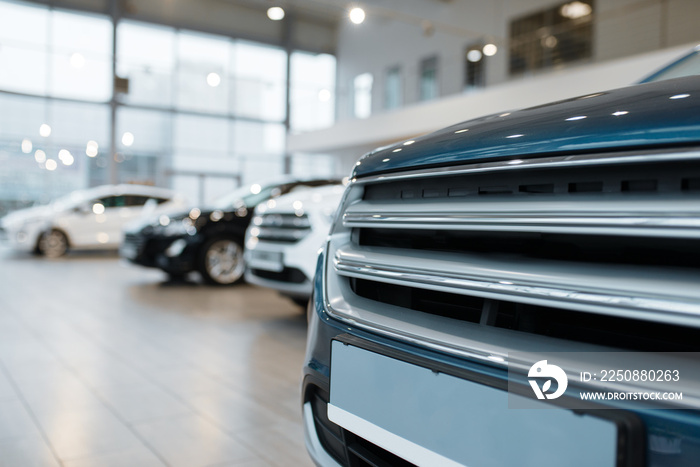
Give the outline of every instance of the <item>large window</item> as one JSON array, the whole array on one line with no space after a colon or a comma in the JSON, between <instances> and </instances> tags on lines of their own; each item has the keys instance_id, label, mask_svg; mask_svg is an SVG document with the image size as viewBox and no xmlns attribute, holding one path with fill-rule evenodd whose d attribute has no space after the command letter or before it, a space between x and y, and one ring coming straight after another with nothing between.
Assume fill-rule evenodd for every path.
<instances>
[{"instance_id":1,"label":"large window","mask_svg":"<svg viewBox=\"0 0 700 467\"><path fill-rule=\"evenodd\" d=\"M0 0L0 164L0 216L8 209L50 199L71 190L116 181L154 184L182 190L192 201L206 202L243 183L256 182L277 177L290 167L285 161L286 122L296 131L307 131L332 125L335 111L335 56L295 51L290 55L291 76L287 77L288 53L284 48L221 36L121 19L116 28L116 74L129 84L115 96L116 114L111 118L113 26L110 16L73 12L35 3ZM287 100L288 79L290 88L288 117ZM327 163L314 166L322 172ZM113 125L115 140L111 141Z\"/></svg>"},{"instance_id":2,"label":"large window","mask_svg":"<svg viewBox=\"0 0 700 467\"><path fill-rule=\"evenodd\" d=\"M397 66L389 69L386 76L385 87L385 109L395 109L400 107L403 103L401 69Z\"/></svg>"},{"instance_id":3,"label":"large window","mask_svg":"<svg viewBox=\"0 0 700 467\"><path fill-rule=\"evenodd\" d=\"M117 73L120 77L129 79L129 92L121 97L123 102L131 104L169 106L173 105L173 76L175 69L175 43L176 37L174 29L148 25L127 21L121 21L117 29Z\"/></svg>"},{"instance_id":4,"label":"large window","mask_svg":"<svg viewBox=\"0 0 700 467\"><path fill-rule=\"evenodd\" d=\"M0 89L15 92L98 101L105 101L110 98L112 37L110 21L104 16L79 14L50 10L45 7L0 1Z\"/></svg>"},{"instance_id":5,"label":"large window","mask_svg":"<svg viewBox=\"0 0 700 467\"><path fill-rule=\"evenodd\" d=\"M521 74L531 71L560 65L579 60L590 58L592 54L592 22L593 4L592 0L578 0L565 3L512 21L510 27L510 64L509 68L511 74Z\"/></svg>"},{"instance_id":6,"label":"large window","mask_svg":"<svg viewBox=\"0 0 700 467\"><path fill-rule=\"evenodd\" d=\"M230 96L232 113L236 116L262 119L281 122L285 119L286 79L286 54L283 49L240 41L236 41L232 47L230 57L232 73L230 87L232 91ZM324 79L334 80L335 61L331 60L333 75ZM332 119L332 110L329 117Z\"/></svg>"},{"instance_id":7,"label":"large window","mask_svg":"<svg viewBox=\"0 0 700 467\"><path fill-rule=\"evenodd\" d=\"M354 90L353 94L354 100L354 114L356 118L366 118L370 116L372 111L372 94L373 76L369 73L364 73L355 77L354 82Z\"/></svg>"},{"instance_id":8,"label":"large window","mask_svg":"<svg viewBox=\"0 0 700 467\"><path fill-rule=\"evenodd\" d=\"M336 62L334 56L326 54L314 54L303 52L293 52L291 59L291 108L290 123L292 131L300 132L313 130L330 126L334 122L335 105L335 76Z\"/></svg>"},{"instance_id":9,"label":"large window","mask_svg":"<svg viewBox=\"0 0 700 467\"><path fill-rule=\"evenodd\" d=\"M437 57L431 57L421 61L420 66L419 97L421 101L434 99L439 96L438 77L438 72L437 68L438 64Z\"/></svg>"},{"instance_id":10,"label":"large window","mask_svg":"<svg viewBox=\"0 0 700 467\"><path fill-rule=\"evenodd\" d=\"M465 75L464 86L465 90L468 90L484 86L485 84L485 62L487 58L483 51L483 44L479 43L470 45L466 48L464 57L465 69Z\"/></svg>"}]
</instances>

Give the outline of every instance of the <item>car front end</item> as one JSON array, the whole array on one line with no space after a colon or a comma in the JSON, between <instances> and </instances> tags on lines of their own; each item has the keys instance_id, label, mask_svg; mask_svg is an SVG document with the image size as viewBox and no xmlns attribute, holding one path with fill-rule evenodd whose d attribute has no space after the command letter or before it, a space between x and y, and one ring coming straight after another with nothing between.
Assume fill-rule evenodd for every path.
<instances>
[{"instance_id":1,"label":"car front end","mask_svg":"<svg viewBox=\"0 0 700 467\"><path fill-rule=\"evenodd\" d=\"M697 287L700 232L700 121L696 118L700 79L690 78L602 93L472 121L370 153L359 161L319 260L309 311L309 331L301 394L307 449L317 465L537 465L694 466L700 454L699 378L700 294ZM568 384L550 380L539 386L536 372L554 362ZM653 381L632 376L655 367L663 377ZM680 398L653 401L632 395L681 394ZM583 400L586 393L626 395ZM602 380L609 369L622 379ZM582 371L598 364L598 374Z\"/></svg>"},{"instance_id":2,"label":"car front end","mask_svg":"<svg viewBox=\"0 0 700 467\"><path fill-rule=\"evenodd\" d=\"M237 232L240 236L250 220L250 215L247 209L227 210L201 210L196 207L187 211L166 213L144 220L125 229L124 241L120 247L120 256L133 264L160 269L172 276L182 276L199 268L200 250L211 232Z\"/></svg>"},{"instance_id":3,"label":"car front end","mask_svg":"<svg viewBox=\"0 0 700 467\"><path fill-rule=\"evenodd\" d=\"M246 233L246 280L250 283L277 290L283 294L304 302L310 297L316 266L316 255L327 237L330 225L344 190L343 185L333 185L306 190L302 192L286 195L274 200L274 204L261 204L256 210L250 226Z\"/></svg>"},{"instance_id":4,"label":"car front end","mask_svg":"<svg viewBox=\"0 0 700 467\"><path fill-rule=\"evenodd\" d=\"M30 208L28 209L9 214L0 220L0 228L2 231L2 240L15 250L23 252L31 252L36 251L40 237L50 223L50 213L46 213L42 212L35 215L36 208Z\"/></svg>"}]
</instances>

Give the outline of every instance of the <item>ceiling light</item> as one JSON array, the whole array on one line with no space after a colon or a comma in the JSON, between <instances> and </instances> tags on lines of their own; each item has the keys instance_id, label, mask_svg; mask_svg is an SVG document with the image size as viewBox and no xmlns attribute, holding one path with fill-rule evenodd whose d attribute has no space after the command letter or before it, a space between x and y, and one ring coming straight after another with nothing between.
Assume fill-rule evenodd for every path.
<instances>
[{"instance_id":1,"label":"ceiling light","mask_svg":"<svg viewBox=\"0 0 700 467\"><path fill-rule=\"evenodd\" d=\"M46 155L44 151L40 149L37 149L35 153L35 158L36 162L41 163L39 164L46 162Z\"/></svg>"},{"instance_id":2,"label":"ceiling light","mask_svg":"<svg viewBox=\"0 0 700 467\"><path fill-rule=\"evenodd\" d=\"M79 53L73 53L70 58L70 64L75 68L82 68L85 64L85 59L83 55Z\"/></svg>"},{"instance_id":3,"label":"ceiling light","mask_svg":"<svg viewBox=\"0 0 700 467\"><path fill-rule=\"evenodd\" d=\"M549 35L542 39L542 45L548 48L552 48L556 47L558 43L558 39L554 36L553 35Z\"/></svg>"},{"instance_id":4,"label":"ceiling light","mask_svg":"<svg viewBox=\"0 0 700 467\"><path fill-rule=\"evenodd\" d=\"M358 25L364 22L366 16L365 12L362 8L358 7L355 7L350 10L349 14L349 18L351 22Z\"/></svg>"},{"instance_id":5,"label":"ceiling light","mask_svg":"<svg viewBox=\"0 0 700 467\"><path fill-rule=\"evenodd\" d=\"M498 49L496 45L491 43L485 45L482 49L483 55L488 56L492 56L496 54Z\"/></svg>"},{"instance_id":6,"label":"ceiling light","mask_svg":"<svg viewBox=\"0 0 700 467\"><path fill-rule=\"evenodd\" d=\"M212 87L217 87L221 83L221 79L220 75L214 72L207 74L206 80L208 85Z\"/></svg>"},{"instance_id":7,"label":"ceiling light","mask_svg":"<svg viewBox=\"0 0 700 467\"><path fill-rule=\"evenodd\" d=\"M575 19L587 16L591 14L592 8L589 4L578 1L573 2L563 5L560 9L560 14L566 18Z\"/></svg>"},{"instance_id":8,"label":"ceiling light","mask_svg":"<svg viewBox=\"0 0 700 467\"><path fill-rule=\"evenodd\" d=\"M467 54L467 60L470 62L476 62L480 61L482 57L482 53L480 50L476 49L471 49Z\"/></svg>"},{"instance_id":9,"label":"ceiling light","mask_svg":"<svg viewBox=\"0 0 700 467\"><path fill-rule=\"evenodd\" d=\"M267 15L270 20L277 21L282 20L285 16L285 11L280 7L274 6L276 7L270 7L267 11Z\"/></svg>"},{"instance_id":10,"label":"ceiling light","mask_svg":"<svg viewBox=\"0 0 700 467\"><path fill-rule=\"evenodd\" d=\"M46 137L50 136L51 132L52 131L50 126L47 124L42 124L39 129L39 132L42 137Z\"/></svg>"},{"instance_id":11,"label":"ceiling light","mask_svg":"<svg viewBox=\"0 0 700 467\"><path fill-rule=\"evenodd\" d=\"M30 140L26 138L22 140L21 145L21 149L23 153L28 154L32 152L33 146L31 140Z\"/></svg>"},{"instance_id":12,"label":"ceiling light","mask_svg":"<svg viewBox=\"0 0 700 467\"><path fill-rule=\"evenodd\" d=\"M99 147L97 142L93 140L89 140L87 144L86 149L86 155L89 157L96 157L98 153L98 149Z\"/></svg>"},{"instance_id":13,"label":"ceiling light","mask_svg":"<svg viewBox=\"0 0 700 467\"><path fill-rule=\"evenodd\" d=\"M133 145L134 141L134 135L130 132L125 132L122 136L121 140L123 145L129 147Z\"/></svg>"},{"instance_id":14,"label":"ceiling light","mask_svg":"<svg viewBox=\"0 0 700 467\"><path fill-rule=\"evenodd\" d=\"M70 152L66 151L66 152L62 158L60 158L61 161L64 165L69 166L73 164L74 162L74 158Z\"/></svg>"},{"instance_id":15,"label":"ceiling light","mask_svg":"<svg viewBox=\"0 0 700 467\"><path fill-rule=\"evenodd\" d=\"M46 166L45 164L46 169L50 171L54 171L57 167L57 164L55 160L51 159L50 159L46 161Z\"/></svg>"}]
</instances>

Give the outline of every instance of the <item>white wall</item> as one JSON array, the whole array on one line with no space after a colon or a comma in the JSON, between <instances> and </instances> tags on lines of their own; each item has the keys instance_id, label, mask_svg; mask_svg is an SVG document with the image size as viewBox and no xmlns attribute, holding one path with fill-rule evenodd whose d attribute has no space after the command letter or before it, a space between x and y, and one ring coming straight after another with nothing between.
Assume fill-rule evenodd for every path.
<instances>
[{"instance_id":1,"label":"white wall","mask_svg":"<svg viewBox=\"0 0 700 467\"><path fill-rule=\"evenodd\" d=\"M402 69L405 104L418 102L418 72L421 59L434 55L438 56L440 95L444 96L461 93L464 79L464 59L465 47L474 42L494 42L500 50L494 57L485 58L487 86L491 86L508 80L508 31L511 20L563 3L563 0L468 0L454 1L432 0L383 0L363 5L367 12L367 20L359 26L343 21L339 25L337 52L338 62L338 120L352 119L352 82L355 76L368 72L374 75L373 100L373 113L383 112L384 103L384 79L389 68L399 65ZM595 0L594 5L594 31L593 58L587 62L596 62L633 55L700 40L697 20L700 16L700 0ZM435 26L435 34L430 37L423 36L421 24L425 19Z\"/></svg>"}]
</instances>

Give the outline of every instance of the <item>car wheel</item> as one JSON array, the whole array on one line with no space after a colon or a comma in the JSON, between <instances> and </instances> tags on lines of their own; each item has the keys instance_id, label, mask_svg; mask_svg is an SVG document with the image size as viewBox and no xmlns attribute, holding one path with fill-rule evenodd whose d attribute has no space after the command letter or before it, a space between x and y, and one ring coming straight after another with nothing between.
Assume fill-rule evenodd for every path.
<instances>
[{"instance_id":1,"label":"car wheel","mask_svg":"<svg viewBox=\"0 0 700 467\"><path fill-rule=\"evenodd\" d=\"M68 240L66 236L63 232L55 229L43 234L39 242L39 252L49 258L57 258L64 255L67 251L69 246Z\"/></svg>"},{"instance_id":2,"label":"car wheel","mask_svg":"<svg viewBox=\"0 0 700 467\"><path fill-rule=\"evenodd\" d=\"M233 284L241 280L244 272L245 266L243 259L243 249L240 243L233 239L229 238L218 238L209 241L202 247L200 258L200 271L205 281L217 285L228 285Z\"/></svg>"}]
</instances>

